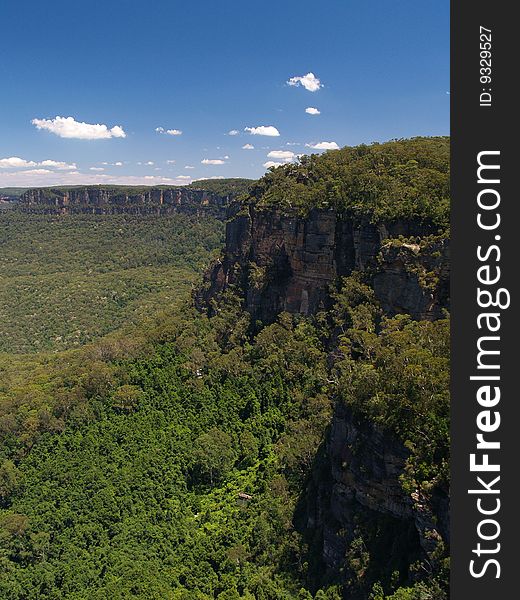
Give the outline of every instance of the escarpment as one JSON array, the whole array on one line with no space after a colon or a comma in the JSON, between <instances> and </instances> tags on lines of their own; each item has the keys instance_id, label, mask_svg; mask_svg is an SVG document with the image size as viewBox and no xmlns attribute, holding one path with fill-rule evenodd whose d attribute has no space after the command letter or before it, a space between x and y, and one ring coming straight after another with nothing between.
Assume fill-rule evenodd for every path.
<instances>
[{"instance_id":1,"label":"escarpment","mask_svg":"<svg viewBox=\"0 0 520 600\"><path fill-rule=\"evenodd\" d=\"M201 309L230 286L235 286L254 320L269 324L282 311L309 315L329 306L331 288L338 279L355 271L363 272L371 283L385 313L390 316L400 313L408 313L416 319L437 319L449 305L449 244L447 239L432 234L437 233L433 225L416 219L400 219L384 222L357 219L347 213L331 209L312 209L306 216L292 215L276 210L258 210L251 206L245 206L227 223L225 248L222 256L206 274L204 288L198 291L196 302Z\"/></svg>"},{"instance_id":2,"label":"escarpment","mask_svg":"<svg viewBox=\"0 0 520 600\"><path fill-rule=\"evenodd\" d=\"M179 212L193 215L208 214L221 219L225 218L227 206L234 194L218 193L203 189L196 189L185 187L135 189L95 186L64 189L56 188L43 188L31 189L22 194L18 205L23 212L53 214L102 214L165 215Z\"/></svg>"},{"instance_id":3,"label":"escarpment","mask_svg":"<svg viewBox=\"0 0 520 600\"><path fill-rule=\"evenodd\" d=\"M415 321L435 322L446 315L450 305L449 288L450 270L448 216L449 179L446 140L394 142L378 147L343 150L272 171L257 186L246 201L231 205L223 253L205 274L203 285L195 293L195 306L211 315L218 312L219 299L228 289L238 295L255 331L275 321L281 312L311 316L331 310L341 281L355 273L371 290L383 316L409 315ZM293 522L308 544L308 577L312 588L338 583L349 600L364 600L370 596L373 584L380 581L386 589L446 577L446 558L449 553L449 489L443 469L450 451L444 437L430 457L436 476L415 479L410 475L417 447L410 440L422 427L412 420L399 427L391 427L385 419L348 402L334 377L334 362L343 360L337 339L329 340L331 375L325 383L333 407L332 418L319 447ZM434 419L437 427L447 429L447 399L443 397L428 414L417 418ZM396 403L416 402L423 392L410 386L395 394ZM393 392L380 386L367 399L372 405ZM367 361L367 382L378 366ZM322 190L337 190L339 196L322 194ZM348 360L358 360L354 351ZM377 195L365 190L377 188Z\"/></svg>"}]
</instances>

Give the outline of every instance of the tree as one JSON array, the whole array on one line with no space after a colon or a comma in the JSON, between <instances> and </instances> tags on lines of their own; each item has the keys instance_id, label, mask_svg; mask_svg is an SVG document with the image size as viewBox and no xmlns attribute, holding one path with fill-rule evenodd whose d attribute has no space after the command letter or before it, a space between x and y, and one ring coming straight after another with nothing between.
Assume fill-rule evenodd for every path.
<instances>
[{"instance_id":1,"label":"tree","mask_svg":"<svg viewBox=\"0 0 520 600\"><path fill-rule=\"evenodd\" d=\"M20 472L14 463L10 460L4 460L0 465L0 502L6 504L11 496L19 486L21 481L21 476Z\"/></svg>"},{"instance_id":2,"label":"tree","mask_svg":"<svg viewBox=\"0 0 520 600\"><path fill-rule=\"evenodd\" d=\"M225 474L233 465L236 459L236 453L233 446L231 437L223 431L217 428L212 428L208 432L201 435L195 440L193 455L196 469L204 481L209 481L211 485L220 481Z\"/></svg>"}]
</instances>

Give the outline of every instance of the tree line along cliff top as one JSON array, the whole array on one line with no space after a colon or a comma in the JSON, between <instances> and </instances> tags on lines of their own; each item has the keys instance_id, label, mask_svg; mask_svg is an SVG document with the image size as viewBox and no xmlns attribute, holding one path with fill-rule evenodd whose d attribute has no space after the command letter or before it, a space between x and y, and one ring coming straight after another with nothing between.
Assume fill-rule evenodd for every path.
<instances>
[{"instance_id":1,"label":"tree line along cliff top","mask_svg":"<svg viewBox=\"0 0 520 600\"><path fill-rule=\"evenodd\" d=\"M126 195L131 196L143 194L155 190L168 190L175 189L182 190L186 189L203 191L213 193L222 196L236 196L245 193L253 182L253 180L242 178L226 178L228 179L210 180L201 180L195 181L186 186L176 186L166 185L152 186L126 186L105 184L93 185L61 186L53 186L38 188L9 188L11 191L16 190L18 196L23 196L24 193L36 189L43 193L43 197L52 198L64 195L73 191L84 190L101 190L109 193L113 196Z\"/></svg>"},{"instance_id":2,"label":"tree line along cliff top","mask_svg":"<svg viewBox=\"0 0 520 600\"><path fill-rule=\"evenodd\" d=\"M298 163L271 168L269 172L251 187L247 202L258 209L275 207L284 211L304 214L313 208L330 208L351 213L354 217L365 218L375 221L400 219L416 219L434 224L441 229L447 227L449 222L450 168L450 137L417 137L408 139L348 147L318 155L314 154L301 156Z\"/></svg>"}]
</instances>

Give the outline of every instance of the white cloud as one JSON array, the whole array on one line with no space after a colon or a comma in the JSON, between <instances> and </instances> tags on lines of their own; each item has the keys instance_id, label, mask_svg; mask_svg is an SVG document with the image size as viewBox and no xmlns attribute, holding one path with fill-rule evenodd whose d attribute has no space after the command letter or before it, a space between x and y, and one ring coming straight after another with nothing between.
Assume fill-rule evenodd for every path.
<instances>
[{"instance_id":1,"label":"white cloud","mask_svg":"<svg viewBox=\"0 0 520 600\"><path fill-rule=\"evenodd\" d=\"M287 142L286 145L289 146L297 146L301 145L301 143L291 142Z\"/></svg>"},{"instance_id":2,"label":"white cloud","mask_svg":"<svg viewBox=\"0 0 520 600\"><path fill-rule=\"evenodd\" d=\"M180 175L176 176L176 179L181 180L190 180L192 179L191 176L183 175Z\"/></svg>"},{"instance_id":3,"label":"white cloud","mask_svg":"<svg viewBox=\"0 0 520 600\"><path fill-rule=\"evenodd\" d=\"M320 110L314 107L307 107L305 110L306 113L312 115L317 115L321 114Z\"/></svg>"},{"instance_id":4,"label":"white cloud","mask_svg":"<svg viewBox=\"0 0 520 600\"><path fill-rule=\"evenodd\" d=\"M100 167L90 167L89 170L92 171L101 172L105 170L104 168Z\"/></svg>"},{"instance_id":5,"label":"white cloud","mask_svg":"<svg viewBox=\"0 0 520 600\"><path fill-rule=\"evenodd\" d=\"M57 116L53 119L34 119L30 122L35 125L39 130L46 130L58 136L63 138L86 139L91 140L96 139L125 138L126 134L121 126L117 125L111 128L104 124L90 124L83 122L78 122L72 116L66 117Z\"/></svg>"},{"instance_id":6,"label":"white cloud","mask_svg":"<svg viewBox=\"0 0 520 600\"><path fill-rule=\"evenodd\" d=\"M303 76L299 76L291 77L287 82L288 85L293 86L300 86L300 85L310 92L315 92L319 90L323 86L318 78L311 72L310 72Z\"/></svg>"},{"instance_id":7,"label":"white cloud","mask_svg":"<svg viewBox=\"0 0 520 600\"><path fill-rule=\"evenodd\" d=\"M195 169L195 167L191 165L187 165L183 168L188 169Z\"/></svg>"},{"instance_id":8,"label":"white cloud","mask_svg":"<svg viewBox=\"0 0 520 600\"><path fill-rule=\"evenodd\" d=\"M167 162L166 160L167 164L174 164L177 162L174 160L167 160Z\"/></svg>"},{"instance_id":9,"label":"white cloud","mask_svg":"<svg viewBox=\"0 0 520 600\"><path fill-rule=\"evenodd\" d=\"M322 150L334 150L339 149L339 147L337 143L333 141L331 142L323 141L313 144L305 144L305 146L313 149Z\"/></svg>"},{"instance_id":10,"label":"white cloud","mask_svg":"<svg viewBox=\"0 0 520 600\"><path fill-rule=\"evenodd\" d=\"M195 181L202 181L210 179L214 180L218 180L225 179L225 177L223 176L213 176L209 177L204 177L192 180Z\"/></svg>"},{"instance_id":11,"label":"white cloud","mask_svg":"<svg viewBox=\"0 0 520 600\"><path fill-rule=\"evenodd\" d=\"M148 161L144 163L144 165L149 166L153 166L155 163L152 161Z\"/></svg>"},{"instance_id":12,"label":"white cloud","mask_svg":"<svg viewBox=\"0 0 520 600\"><path fill-rule=\"evenodd\" d=\"M280 134L277 128L273 126L259 126L257 127L245 127L245 131L249 132L252 135L258 135L275 137L280 136Z\"/></svg>"},{"instance_id":13,"label":"white cloud","mask_svg":"<svg viewBox=\"0 0 520 600\"><path fill-rule=\"evenodd\" d=\"M240 132L238 130L232 129L234 130L230 130L227 135L231 136L235 136L239 135Z\"/></svg>"},{"instance_id":14,"label":"white cloud","mask_svg":"<svg viewBox=\"0 0 520 600\"><path fill-rule=\"evenodd\" d=\"M100 163L105 166L123 166L123 162L119 161L113 163L105 162Z\"/></svg>"},{"instance_id":15,"label":"white cloud","mask_svg":"<svg viewBox=\"0 0 520 600\"><path fill-rule=\"evenodd\" d=\"M27 167L36 166L36 163L32 161L27 161L24 159L17 157L10 157L6 158L0 159L0 168L22 168Z\"/></svg>"},{"instance_id":16,"label":"white cloud","mask_svg":"<svg viewBox=\"0 0 520 600\"><path fill-rule=\"evenodd\" d=\"M243 146L242 145L242 149L247 150L253 150L254 148L255 147L251 144L248 143Z\"/></svg>"},{"instance_id":17,"label":"white cloud","mask_svg":"<svg viewBox=\"0 0 520 600\"><path fill-rule=\"evenodd\" d=\"M61 161L49 160L45 160L37 164L44 167L50 167L61 170L76 170L78 166L74 163L69 164L65 162Z\"/></svg>"},{"instance_id":18,"label":"white cloud","mask_svg":"<svg viewBox=\"0 0 520 600\"><path fill-rule=\"evenodd\" d=\"M282 162L268 161L263 164L263 166L266 168L274 167L275 168L286 165L288 163Z\"/></svg>"},{"instance_id":19,"label":"white cloud","mask_svg":"<svg viewBox=\"0 0 520 600\"><path fill-rule=\"evenodd\" d=\"M15 186L28 187L79 185L109 184L116 185L185 185L192 180L186 176L176 177L166 177L157 175L139 176L117 176L101 172L90 172L86 173L75 171L60 171L39 168L12 172L0 172L0 187L11 187Z\"/></svg>"},{"instance_id":20,"label":"white cloud","mask_svg":"<svg viewBox=\"0 0 520 600\"><path fill-rule=\"evenodd\" d=\"M202 164L207 165L221 165L225 164L225 161L221 159L203 159L201 162Z\"/></svg>"},{"instance_id":21,"label":"white cloud","mask_svg":"<svg viewBox=\"0 0 520 600\"><path fill-rule=\"evenodd\" d=\"M291 161L295 158L295 154L294 153L290 151L278 150L272 150L274 151L270 151L267 155L268 158L272 158L282 160L286 162L290 162Z\"/></svg>"},{"instance_id":22,"label":"white cloud","mask_svg":"<svg viewBox=\"0 0 520 600\"><path fill-rule=\"evenodd\" d=\"M30 161L17 157L6 158L0 159L0 168L19 169L17 168L40 167L51 168L59 170L73 170L77 169L77 165L74 163L70 164L62 161L58 161L47 159L40 162Z\"/></svg>"},{"instance_id":23,"label":"white cloud","mask_svg":"<svg viewBox=\"0 0 520 600\"><path fill-rule=\"evenodd\" d=\"M53 173L53 172L47 169L33 169L26 171L22 172L24 176L30 175L28 176L39 175L48 174Z\"/></svg>"},{"instance_id":24,"label":"white cloud","mask_svg":"<svg viewBox=\"0 0 520 600\"><path fill-rule=\"evenodd\" d=\"M154 130L159 133L172 136L178 136L182 135L183 131L176 129L168 129L166 130L162 127L158 127Z\"/></svg>"}]
</instances>

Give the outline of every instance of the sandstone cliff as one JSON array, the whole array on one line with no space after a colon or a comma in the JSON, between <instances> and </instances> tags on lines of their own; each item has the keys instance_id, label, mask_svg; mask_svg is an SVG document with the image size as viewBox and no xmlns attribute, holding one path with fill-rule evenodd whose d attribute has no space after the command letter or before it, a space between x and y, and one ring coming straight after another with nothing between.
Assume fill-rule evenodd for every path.
<instances>
[{"instance_id":1,"label":"sandstone cliff","mask_svg":"<svg viewBox=\"0 0 520 600\"><path fill-rule=\"evenodd\" d=\"M196 301L200 308L206 306L221 292L232 285L237 287L246 307L254 319L266 323L273 321L280 312L311 314L328 305L330 288L342 276L349 276L354 270L366 273L386 314L408 313L418 319L437 319L449 303L449 245L447 240L437 237L425 237L438 232L428 223L411 220L375 223L357 220L333 210L312 209L307 216L290 215L274 210L257 211L253 206L242 207L227 224L225 249L222 257L205 276L205 288L199 291Z\"/></svg>"},{"instance_id":2,"label":"sandstone cliff","mask_svg":"<svg viewBox=\"0 0 520 600\"><path fill-rule=\"evenodd\" d=\"M220 194L210 191L185 187L163 188L122 188L95 186L64 189L52 188L29 189L20 198L19 207L25 212L52 214L69 214L73 213L92 214L133 214L137 215L154 214L168 214L179 212L190 214L210 214L221 219L225 217L227 207L233 194Z\"/></svg>"},{"instance_id":3,"label":"sandstone cliff","mask_svg":"<svg viewBox=\"0 0 520 600\"><path fill-rule=\"evenodd\" d=\"M446 554L449 544L449 493L447 489L437 488L427 499L416 492L408 495L403 490L400 478L404 471L408 452L404 445L393 436L339 404L336 408L327 436L318 454L310 480L296 516L296 526L305 534L311 550L309 554L311 578L316 586L337 582L349 585L358 592L348 598L366 598L367 590L356 586L356 572L363 561L363 552L369 552L372 565L377 565L376 573L365 573L367 579L390 580L393 573L410 573L411 565L422 563L432 573L438 570L440 561ZM404 584L423 577L425 573L418 572L410 578L400 581ZM356 546L356 538L363 539L362 547Z\"/></svg>"},{"instance_id":4,"label":"sandstone cliff","mask_svg":"<svg viewBox=\"0 0 520 600\"><path fill-rule=\"evenodd\" d=\"M340 277L360 271L372 287L384 313L389 316L406 313L417 319L437 320L449 306L449 240L431 223L414 219L379 222L358 219L332 209L313 209L305 216L273 210L257 210L252 204L233 207L226 231L226 241L223 255L206 274L204 286L196 293L196 305L212 314L220 294L231 286L238 293L256 325L271 323L281 311L311 315L331 305L330 291ZM435 488L428 498L404 491L401 481L409 451L400 439L337 403L327 434L317 455L308 486L295 517L295 524L309 542L309 577L316 587L333 582L345 584L349 599L367 598L370 590L357 587L354 564L361 565L363 552L368 552L380 571L366 575L366 580L391 579L393 573L411 573L413 564L420 561L435 573L449 543L449 494L447 489ZM355 547L360 530L363 534L363 548ZM400 583L414 581L405 577Z\"/></svg>"}]
</instances>

